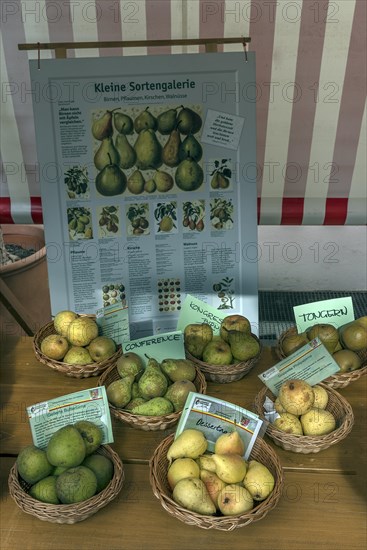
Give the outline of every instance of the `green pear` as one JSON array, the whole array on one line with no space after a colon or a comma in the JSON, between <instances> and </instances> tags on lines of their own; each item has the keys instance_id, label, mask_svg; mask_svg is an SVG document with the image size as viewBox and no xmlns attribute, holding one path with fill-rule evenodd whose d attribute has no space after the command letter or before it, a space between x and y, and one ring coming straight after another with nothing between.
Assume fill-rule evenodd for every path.
<instances>
[{"instance_id":1,"label":"green pear","mask_svg":"<svg viewBox=\"0 0 367 550\"><path fill-rule=\"evenodd\" d=\"M151 178L147 180L144 185L144 191L148 193L153 193L155 192L157 187L155 182L153 178Z\"/></svg>"},{"instance_id":2,"label":"green pear","mask_svg":"<svg viewBox=\"0 0 367 550\"><path fill-rule=\"evenodd\" d=\"M140 133L134 145L134 147L136 154L136 167L141 170L156 169L160 167L162 163L162 147L156 136L154 131L151 129L143 129Z\"/></svg>"},{"instance_id":3,"label":"green pear","mask_svg":"<svg viewBox=\"0 0 367 550\"><path fill-rule=\"evenodd\" d=\"M89 353L93 360L97 362L103 361L109 359L116 351L116 346L115 342L112 338L104 336L98 336L89 343L88 348Z\"/></svg>"},{"instance_id":4,"label":"green pear","mask_svg":"<svg viewBox=\"0 0 367 550\"><path fill-rule=\"evenodd\" d=\"M201 160L203 152L202 147L196 138L192 135L188 135L182 142L179 147L178 155L180 161L190 158L197 162Z\"/></svg>"},{"instance_id":5,"label":"green pear","mask_svg":"<svg viewBox=\"0 0 367 550\"><path fill-rule=\"evenodd\" d=\"M118 165L120 160L119 154L113 142L112 137L108 137L103 139L99 147L94 156L94 163L97 170L103 170L104 167L111 163Z\"/></svg>"},{"instance_id":6,"label":"green pear","mask_svg":"<svg viewBox=\"0 0 367 550\"><path fill-rule=\"evenodd\" d=\"M131 391L132 385L134 381L134 375L127 375L122 378L114 381L109 384L106 389L106 392L108 400L113 406L120 408L124 407L128 404L131 399Z\"/></svg>"},{"instance_id":7,"label":"green pear","mask_svg":"<svg viewBox=\"0 0 367 550\"><path fill-rule=\"evenodd\" d=\"M88 467L80 465L80 466L70 468L58 476L56 482L56 492L59 499L63 504L71 504L81 502L90 498L97 492L97 479L94 472Z\"/></svg>"},{"instance_id":8,"label":"green pear","mask_svg":"<svg viewBox=\"0 0 367 550\"><path fill-rule=\"evenodd\" d=\"M317 337L318 337L325 347L329 352L329 353L333 353L339 349L341 349L341 345L339 339L339 334L338 330L333 325L320 323L308 328L306 332L308 340L312 340Z\"/></svg>"},{"instance_id":9,"label":"green pear","mask_svg":"<svg viewBox=\"0 0 367 550\"><path fill-rule=\"evenodd\" d=\"M287 357L305 345L309 342L306 332L300 333L291 333L283 338L281 345L281 349L285 356Z\"/></svg>"},{"instance_id":10,"label":"green pear","mask_svg":"<svg viewBox=\"0 0 367 550\"><path fill-rule=\"evenodd\" d=\"M127 181L127 187L130 192L134 194L141 194L144 190L145 180L143 175L141 171L139 170L135 170L129 177Z\"/></svg>"},{"instance_id":11,"label":"green pear","mask_svg":"<svg viewBox=\"0 0 367 550\"><path fill-rule=\"evenodd\" d=\"M367 329L365 321L361 318L340 327L339 330L340 339L342 343L343 347L355 352L361 351L367 348Z\"/></svg>"},{"instance_id":12,"label":"green pear","mask_svg":"<svg viewBox=\"0 0 367 550\"><path fill-rule=\"evenodd\" d=\"M97 191L104 196L113 196L122 194L126 188L127 181L125 173L121 170L117 163L112 162L112 160L110 157L110 162L97 174L95 182Z\"/></svg>"},{"instance_id":13,"label":"green pear","mask_svg":"<svg viewBox=\"0 0 367 550\"><path fill-rule=\"evenodd\" d=\"M77 428L72 425L66 425L53 433L48 443L46 452L48 461L54 466L58 466L70 468L76 467L82 463L86 455L86 447L82 436Z\"/></svg>"},{"instance_id":14,"label":"green pear","mask_svg":"<svg viewBox=\"0 0 367 550\"><path fill-rule=\"evenodd\" d=\"M56 486L57 476L54 475L43 478L32 486L29 491L29 495L38 500L42 502L53 504L59 504L60 502L58 498L56 490Z\"/></svg>"},{"instance_id":15,"label":"green pear","mask_svg":"<svg viewBox=\"0 0 367 550\"><path fill-rule=\"evenodd\" d=\"M230 484L235 483L242 482L246 474L247 468L247 463L243 457L237 454L213 454L212 457L215 463L216 467L215 473L220 479L226 483Z\"/></svg>"},{"instance_id":16,"label":"green pear","mask_svg":"<svg viewBox=\"0 0 367 550\"><path fill-rule=\"evenodd\" d=\"M357 353L351 350L347 349L343 349L337 351L333 353L333 358L339 366L340 370L339 372L343 373L350 372L356 370L360 368L362 364L362 360Z\"/></svg>"},{"instance_id":17,"label":"green pear","mask_svg":"<svg viewBox=\"0 0 367 550\"><path fill-rule=\"evenodd\" d=\"M250 334L251 332L251 325L249 320L244 316L237 314L232 314L227 316L222 320L220 328L220 335L222 339L228 342L229 338L229 331L233 330L242 332Z\"/></svg>"},{"instance_id":18,"label":"green pear","mask_svg":"<svg viewBox=\"0 0 367 550\"><path fill-rule=\"evenodd\" d=\"M33 445L29 445L21 450L16 461L17 469L19 474L27 483L32 484L51 474L53 470L53 466L49 461L45 450L43 450Z\"/></svg>"},{"instance_id":19,"label":"green pear","mask_svg":"<svg viewBox=\"0 0 367 550\"><path fill-rule=\"evenodd\" d=\"M185 404L187 398L190 392L196 392L196 388L192 381L186 380L180 380L175 382L168 387L167 391L164 396L167 399L173 404L174 410L176 412L181 411Z\"/></svg>"},{"instance_id":20,"label":"green pear","mask_svg":"<svg viewBox=\"0 0 367 550\"><path fill-rule=\"evenodd\" d=\"M175 486L173 490L172 497L175 502L188 510L204 515L212 515L216 513L216 508L206 488L205 484L201 479L193 477L189 477L180 480Z\"/></svg>"},{"instance_id":21,"label":"green pear","mask_svg":"<svg viewBox=\"0 0 367 550\"><path fill-rule=\"evenodd\" d=\"M255 460L250 460L248 463L248 468L243 481L244 486L249 492L255 501L261 501L268 497L272 492L274 488L275 482L274 476L266 466Z\"/></svg>"},{"instance_id":22,"label":"green pear","mask_svg":"<svg viewBox=\"0 0 367 550\"><path fill-rule=\"evenodd\" d=\"M136 132L139 133L145 130L150 129L154 131L157 129L157 119L149 111L149 106L137 116L134 121L134 127Z\"/></svg>"},{"instance_id":23,"label":"green pear","mask_svg":"<svg viewBox=\"0 0 367 550\"><path fill-rule=\"evenodd\" d=\"M170 446L167 453L167 458L170 464L175 459L184 457L196 459L207 451L208 442L204 434L200 430L192 429L185 429L178 435Z\"/></svg>"},{"instance_id":24,"label":"green pear","mask_svg":"<svg viewBox=\"0 0 367 550\"><path fill-rule=\"evenodd\" d=\"M199 114L189 108L181 106L182 107L177 117L177 122L176 126L180 133L187 135L189 134L193 134L197 133L200 129L202 125L202 120Z\"/></svg>"},{"instance_id":25,"label":"green pear","mask_svg":"<svg viewBox=\"0 0 367 550\"><path fill-rule=\"evenodd\" d=\"M180 134L178 130L174 129L170 134L170 135L162 150L162 160L165 165L172 167L176 167L180 162L179 152L181 144L181 139Z\"/></svg>"},{"instance_id":26,"label":"green pear","mask_svg":"<svg viewBox=\"0 0 367 550\"><path fill-rule=\"evenodd\" d=\"M119 157L119 164L120 168L124 169L128 169L134 166L136 159L136 154L135 150L129 142L124 134L117 134L115 141L115 148L118 153Z\"/></svg>"},{"instance_id":27,"label":"green pear","mask_svg":"<svg viewBox=\"0 0 367 550\"><path fill-rule=\"evenodd\" d=\"M175 359L165 358L161 363L161 369L163 373L167 375L169 379L173 382L184 380L194 381L196 376L196 369L194 364L190 360L184 359Z\"/></svg>"},{"instance_id":28,"label":"green pear","mask_svg":"<svg viewBox=\"0 0 367 550\"><path fill-rule=\"evenodd\" d=\"M136 396L138 397L132 397L131 401L126 405L125 405L124 409L128 411L132 411L134 408L139 406L147 402L148 401L141 397Z\"/></svg>"},{"instance_id":29,"label":"green pear","mask_svg":"<svg viewBox=\"0 0 367 550\"><path fill-rule=\"evenodd\" d=\"M132 414L150 416L158 416L170 414L175 411L173 405L169 400L164 397L154 397L139 405L132 408L131 410Z\"/></svg>"},{"instance_id":30,"label":"green pear","mask_svg":"<svg viewBox=\"0 0 367 550\"><path fill-rule=\"evenodd\" d=\"M93 471L96 477L97 481L97 486L96 493L98 493L107 487L107 486L113 477L114 471L114 466L111 460L107 456L97 453L93 453L85 458L82 465L88 468Z\"/></svg>"},{"instance_id":31,"label":"green pear","mask_svg":"<svg viewBox=\"0 0 367 550\"><path fill-rule=\"evenodd\" d=\"M168 109L160 114L157 118L157 130L163 135L169 135L174 129L176 125L177 113L177 109Z\"/></svg>"},{"instance_id":32,"label":"green pear","mask_svg":"<svg viewBox=\"0 0 367 550\"><path fill-rule=\"evenodd\" d=\"M213 329L209 324L205 323L192 323L187 325L184 329L184 339L185 347L190 354L197 358L201 359L205 347L213 338Z\"/></svg>"},{"instance_id":33,"label":"green pear","mask_svg":"<svg viewBox=\"0 0 367 550\"><path fill-rule=\"evenodd\" d=\"M119 133L124 135L128 135L133 133L134 127L133 121L131 117L125 113L115 112L113 116L113 122L116 129Z\"/></svg>"},{"instance_id":34,"label":"green pear","mask_svg":"<svg viewBox=\"0 0 367 550\"><path fill-rule=\"evenodd\" d=\"M138 382L139 391L141 396L145 399L151 399L155 397L162 397L166 393L168 385L167 379L161 370L159 364L154 359L150 358L144 372L140 378Z\"/></svg>"},{"instance_id":35,"label":"green pear","mask_svg":"<svg viewBox=\"0 0 367 550\"><path fill-rule=\"evenodd\" d=\"M203 351L202 356L203 361L209 364L214 365L227 365L231 364L233 356L231 350L230 345L222 340L213 340L207 343Z\"/></svg>"},{"instance_id":36,"label":"green pear","mask_svg":"<svg viewBox=\"0 0 367 550\"><path fill-rule=\"evenodd\" d=\"M86 455L89 455L95 452L99 448L102 443L103 437L103 432L101 428L94 423L90 421L86 420L82 420L75 423L74 425L80 433L83 439L85 445L86 451Z\"/></svg>"},{"instance_id":37,"label":"green pear","mask_svg":"<svg viewBox=\"0 0 367 550\"><path fill-rule=\"evenodd\" d=\"M197 162L191 158L185 158L177 167L175 173L175 181L177 186L183 191L194 191L198 189L202 184L204 180L204 175L203 170Z\"/></svg>"},{"instance_id":38,"label":"green pear","mask_svg":"<svg viewBox=\"0 0 367 550\"><path fill-rule=\"evenodd\" d=\"M118 372L121 378L128 375L133 375L136 379L138 374L142 373L144 370L144 363L141 357L137 354L133 352L128 352L123 354L117 359L116 366Z\"/></svg>"},{"instance_id":39,"label":"green pear","mask_svg":"<svg viewBox=\"0 0 367 550\"><path fill-rule=\"evenodd\" d=\"M255 357L259 354L260 350L260 345L257 339L256 339L250 334L238 331L232 331L232 330L228 332L228 340L232 354L235 359L239 361L247 361Z\"/></svg>"}]
</instances>

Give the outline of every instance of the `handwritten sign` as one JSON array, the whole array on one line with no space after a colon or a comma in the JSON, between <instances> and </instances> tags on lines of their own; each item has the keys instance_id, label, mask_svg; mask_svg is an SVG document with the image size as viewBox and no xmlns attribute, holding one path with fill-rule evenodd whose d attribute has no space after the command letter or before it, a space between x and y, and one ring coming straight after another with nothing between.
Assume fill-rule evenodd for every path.
<instances>
[{"instance_id":1,"label":"handwritten sign","mask_svg":"<svg viewBox=\"0 0 367 550\"><path fill-rule=\"evenodd\" d=\"M209 109L205 121L201 138L202 142L214 145L219 145L234 150L238 150L241 135L244 123L244 118L238 116L223 112L216 111Z\"/></svg>"},{"instance_id":2,"label":"handwritten sign","mask_svg":"<svg viewBox=\"0 0 367 550\"><path fill-rule=\"evenodd\" d=\"M203 323L207 323L212 327L214 334L219 333L221 322L228 313L221 312L202 301L188 294L184 300L178 321L177 330L183 331L188 324Z\"/></svg>"},{"instance_id":3,"label":"handwritten sign","mask_svg":"<svg viewBox=\"0 0 367 550\"><path fill-rule=\"evenodd\" d=\"M324 323L333 325L336 328L355 320L353 305L351 296L341 298L319 301L293 307L294 315L298 333L304 332L308 328L316 324Z\"/></svg>"},{"instance_id":4,"label":"handwritten sign","mask_svg":"<svg viewBox=\"0 0 367 550\"><path fill-rule=\"evenodd\" d=\"M146 363L147 359L147 356L155 359L160 362L167 358L178 359L185 359L185 353L183 337L183 333L180 331L173 332L151 336L123 343L122 346L124 353L132 352L138 354Z\"/></svg>"}]
</instances>

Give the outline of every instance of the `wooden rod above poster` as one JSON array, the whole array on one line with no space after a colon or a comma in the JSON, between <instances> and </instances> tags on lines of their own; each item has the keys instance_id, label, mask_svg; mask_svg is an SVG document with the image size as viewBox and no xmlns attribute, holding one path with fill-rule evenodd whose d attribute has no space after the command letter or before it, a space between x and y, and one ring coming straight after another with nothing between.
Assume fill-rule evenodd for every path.
<instances>
[{"instance_id":1,"label":"wooden rod above poster","mask_svg":"<svg viewBox=\"0 0 367 550\"><path fill-rule=\"evenodd\" d=\"M18 44L18 49L27 51L32 50L55 50L55 54L56 58L67 58L67 50L72 49L107 48L114 48L119 47L123 48L138 47L184 46L197 45L204 45L206 53L217 52L218 45L225 44L229 44L242 43L245 49L247 44L251 41L251 37L233 37L229 38L216 38L194 39L160 40L107 41L91 42L70 42L48 43L40 43Z\"/></svg>"}]
</instances>

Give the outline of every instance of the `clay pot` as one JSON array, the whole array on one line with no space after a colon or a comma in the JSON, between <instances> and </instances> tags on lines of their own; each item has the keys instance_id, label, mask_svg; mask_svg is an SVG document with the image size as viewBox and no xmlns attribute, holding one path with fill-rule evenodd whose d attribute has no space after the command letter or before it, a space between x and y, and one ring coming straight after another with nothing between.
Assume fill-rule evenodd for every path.
<instances>
[{"instance_id":1,"label":"clay pot","mask_svg":"<svg viewBox=\"0 0 367 550\"><path fill-rule=\"evenodd\" d=\"M32 321L32 328L35 332L42 326L51 321L51 311L47 267L46 251L43 227L28 225L1 225L5 244L15 244L27 248L33 248L37 251L28 257L0 267L0 277L26 310ZM3 336L23 335L24 332L11 313L0 303L1 319L0 329Z\"/></svg>"}]
</instances>

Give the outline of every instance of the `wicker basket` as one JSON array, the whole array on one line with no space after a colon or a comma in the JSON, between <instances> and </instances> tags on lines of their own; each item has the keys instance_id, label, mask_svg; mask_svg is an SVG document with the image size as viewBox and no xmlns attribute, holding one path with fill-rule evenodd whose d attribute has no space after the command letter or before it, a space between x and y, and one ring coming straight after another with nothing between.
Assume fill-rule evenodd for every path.
<instances>
[{"instance_id":1,"label":"wicker basket","mask_svg":"<svg viewBox=\"0 0 367 550\"><path fill-rule=\"evenodd\" d=\"M358 380L367 374L367 348L357 353L362 360L362 364L360 368L354 371L342 373L336 373L325 379L322 382L335 389L347 387L351 383ZM291 327L280 335L276 348L277 356L281 359L287 358L282 349L282 343L285 337L288 337L297 334L297 330L296 327Z\"/></svg>"},{"instance_id":2,"label":"wicker basket","mask_svg":"<svg viewBox=\"0 0 367 550\"><path fill-rule=\"evenodd\" d=\"M82 521L93 515L118 496L124 481L124 471L122 462L116 452L110 446L106 445L100 447L96 452L107 457L113 462L114 468L113 478L105 489L91 498L76 504L50 504L44 503L35 499L28 494L30 487L18 474L16 463L12 467L9 474L8 483L10 495L23 512L30 514L43 521L47 521L52 523L71 524Z\"/></svg>"},{"instance_id":3,"label":"wicker basket","mask_svg":"<svg viewBox=\"0 0 367 550\"><path fill-rule=\"evenodd\" d=\"M38 360L43 364L67 376L77 378L85 378L99 375L109 367L116 363L117 359L121 356L122 352L121 346L118 346L117 351L109 358L103 361L98 362L85 365L72 365L51 359L44 355L41 350L41 341L47 336L51 334L55 334L54 324L51 322L41 328L35 335L33 339L33 349Z\"/></svg>"},{"instance_id":4,"label":"wicker basket","mask_svg":"<svg viewBox=\"0 0 367 550\"><path fill-rule=\"evenodd\" d=\"M177 423L181 414L181 411L159 416L155 416L137 415L133 414L127 410L122 409L109 404L111 414L119 420L128 424L134 428L146 431L155 431L164 430L173 426ZM106 386L106 387L114 381L120 379L120 377L117 368L114 364L104 372L100 377L98 381L98 386ZM196 376L193 382L198 393L205 394L207 386L205 378L198 368L196 367Z\"/></svg>"},{"instance_id":5,"label":"wicker basket","mask_svg":"<svg viewBox=\"0 0 367 550\"><path fill-rule=\"evenodd\" d=\"M263 519L277 504L282 493L283 481L283 472L279 459L274 451L266 442L259 438L256 441L252 450L250 458L257 460L266 466L271 472L275 479L275 485L273 491L270 496L263 501L258 503L253 509L243 514L230 516L214 516L202 515L188 510L178 505L172 498L172 492L167 481L167 472L168 468L167 451L173 441L174 435L173 433L162 441L156 449L150 460L150 481L154 494L159 500L162 506L168 513L184 523L206 529L215 529L225 531L231 531L237 528L242 527Z\"/></svg>"},{"instance_id":6,"label":"wicker basket","mask_svg":"<svg viewBox=\"0 0 367 550\"><path fill-rule=\"evenodd\" d=\"M325 388L328 394L328 403L326 409L331 412L336 420L336 429L329 434L322 436L310 436L289 434L278 429L269 422L266 433L274 442L277 445L288 451L305 454L316 453L326 449L332 445L336 444L347 436L352 429L354 422L354 417L352 408L348 402L336 391L325 384L321 383L319 385ZM254 404L256 413L263 419L265 419L263 406L266 396L275 402L275 397L265 385L262 390L256 395Z\"/></svg>"},{"instance_id":7,"label":"wicker basket","mask_svg":"<svg viewBox=\"0 0 367 550\"><path fill-rule=\"evenodd\" d=\"M257 362L261 354L261 349L262 349L260 341L256 335L252 334L252 335L258 342L260 346L260 350L257 356L247 361L228 365L214 365L206 363L193 356L186 350L186 357L196 364L200 370L204 373L205 378L209 381L217 383L228 383L240 380L241 379L250 372Z\"/></svg>"}]
</instances>

